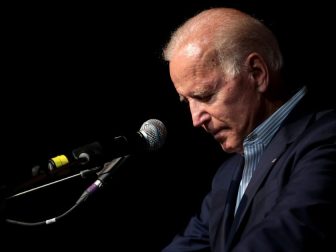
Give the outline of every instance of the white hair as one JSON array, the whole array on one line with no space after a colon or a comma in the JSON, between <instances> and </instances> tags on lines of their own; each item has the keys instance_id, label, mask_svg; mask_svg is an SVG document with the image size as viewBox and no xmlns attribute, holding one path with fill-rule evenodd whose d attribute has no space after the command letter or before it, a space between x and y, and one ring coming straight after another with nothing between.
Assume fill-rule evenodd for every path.
<instances>
[{"instance_id":1,"label":"white hair","mask_svg":"<svg viewBox=\"0 0 336 252\"><path fill-rule=\"evenodd\" d=\"M170 40L164 49L164 59L170 61L172 57L177 51L188 43L196 41L200 44L204 44L214 49L218 61L221 67L226 74L233 77L240 73L243 68L243 63L247 56L253 52L258 53L265 61L271 71L278 72L281 70L283 63L282 56L276 39L272 32L262 23L258 20L246 14L234 9L224 8L215 8L204 11L188 20L173 33Z\"/></svg>"}]
</instances>

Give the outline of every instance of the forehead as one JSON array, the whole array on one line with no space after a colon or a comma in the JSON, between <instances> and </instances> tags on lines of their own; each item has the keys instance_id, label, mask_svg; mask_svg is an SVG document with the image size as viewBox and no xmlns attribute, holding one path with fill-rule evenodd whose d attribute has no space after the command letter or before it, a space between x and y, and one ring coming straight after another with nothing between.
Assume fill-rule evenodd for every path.
<instances>
[{"instance_id":1,"label":"forehead","mask_svg":"<svg viewBox=\"0 0 336 252\"><path fill-rule=\"evenodd\" d=\"M207 76L211 71L218 70L219 62L215 50L209 47L201 46L196 43L189 43L175 51L174 56L171 58L169 66L170 66L170 72L173 82L179 82L179 80L184 80L188 78L196 79L197 78L203 78Z\"/></svg>"},{"instance_id":2,"label":"forehead","mask_svg":"<svg viewBox=\"0 0 336 252\"><path fill-rule=\"evenodd\" d=\"M192 43L188 43L184 49L181 53L185 54L185 56L190 56L191 58L194 54L196 56L201 54L201 50L200 46L196 45L198 44Z\"/></svg>"},{"instance_id":3,"label":"forehead","mask_svg":"<svg viewBox=\"0 0 336 252\"><path fill-rule=\"evenodd\" d=\"M181 77L176 79L172 78L176 90L180 96L185 97L190 97L203 96L207 94L216 88L218 84L222 79L222 76L218 72L214 70L210 71L206 71L203 69L197 69L191 70L186 68L183 73L179 76Z\"/></svg>"}]
</instances>

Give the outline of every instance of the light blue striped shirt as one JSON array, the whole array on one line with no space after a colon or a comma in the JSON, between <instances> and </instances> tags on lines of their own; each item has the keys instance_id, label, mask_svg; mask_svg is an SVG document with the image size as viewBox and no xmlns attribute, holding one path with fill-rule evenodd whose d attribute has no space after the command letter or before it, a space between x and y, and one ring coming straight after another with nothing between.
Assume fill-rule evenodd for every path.
<instances>
[{"instance_id":1,"label":"light blue striped shirt","mask_svg":"<svg viewBox=\"0 0 336 252\"><path fill-rule=\"evenodd\" d=\"M237 197L236 207L236 211L240 201L246 189L254 171L256 168L262 154L265 149L268 145L275 134L278 130L281 124L295 106L302 98L306 93L306 87L303 87L289 100L284 104L266 120L262 123L256 128L245 138L243 143L244 153L244 168L241 180Z\"/></svg>"}]
</instances>

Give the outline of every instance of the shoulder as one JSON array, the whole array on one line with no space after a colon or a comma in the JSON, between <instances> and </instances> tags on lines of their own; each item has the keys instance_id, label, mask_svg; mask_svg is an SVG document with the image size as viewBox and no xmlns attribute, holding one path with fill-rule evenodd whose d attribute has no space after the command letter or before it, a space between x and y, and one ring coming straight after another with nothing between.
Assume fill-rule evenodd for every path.
<instances>
[{"instance_id":1,"label":"shoulder","mask_svg":"<svg viewBox=\"0 0 336 252\"><path fill-rule=\"evenodd\" d=\"M336 142L336 111L334 110L327 110L325 111L321 111L316 113L313 121L307 129L304 135L304 139L305 138L307 142L324 143L331 143L335 144Z\"/></svg>"},{"instance_id":2,"label":"shoulder","mask_svg":"<svg viewBox=\"0 0 336 252\"><path fill-rule=\"evenodd\" d=\"M311 123L307 129L307 134L311 135L315 135L321 137L326 136L330 137L332 136L336 137L336 110L332 109L328 110L325 110L319 111L315 113Z\"/></svg>"},{"instance_id":3,"label":"shoulder","mask_svg":"<svg viewBox=\"0 0 336 252\"><path fill-rule=\"evenodd\" d=\"M336 110L325 110L312 113L310 116L306 116L306 120L298 118L302 127L288 127L286 130L288 135L292 134L295 135L293 143L289 149L292 154L299 160L304 161L306 158L311 159L325 159L327 153L335 153L332 155L336 155ZM330 154L327 155L330 157Z\"/></svg>"},{"instance_id":4,"label":"shoulder","mask_svg":"<svg viewBox=\"0 0 336 252\"><path fill-rule=\"evenodd\" d=\"M322 138L327 135L332 136L336 134L336 109L332 107L326 106L319 106L311 93L312 92L308 92L304 98L299 102L284 121L281 128L285 131L287 136L293 140L297 138L301 139L305 136L310 136L314 135L318 138Z\"/></svg>"}]
</instances>

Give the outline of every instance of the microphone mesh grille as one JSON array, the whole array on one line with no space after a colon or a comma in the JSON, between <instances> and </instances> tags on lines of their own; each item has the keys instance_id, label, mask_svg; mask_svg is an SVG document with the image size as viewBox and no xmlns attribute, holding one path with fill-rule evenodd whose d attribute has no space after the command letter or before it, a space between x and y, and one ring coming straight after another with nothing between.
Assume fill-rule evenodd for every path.
<instances>
[{"instance_id":1,"label":"microphone mesh grille","mask_svg":"<svg viewBox=\"0 0 336 252\"><path fill-rule=\"evenodd\" d=\"M148 151L155 151L162 147L165 142L167 134L167 131L165 126L160 120L154 119L150 119L145 122L142 125L140 129L140 133L143 134L143 135L147 142L147 145Z\"/></svg>"}]
</instances>

